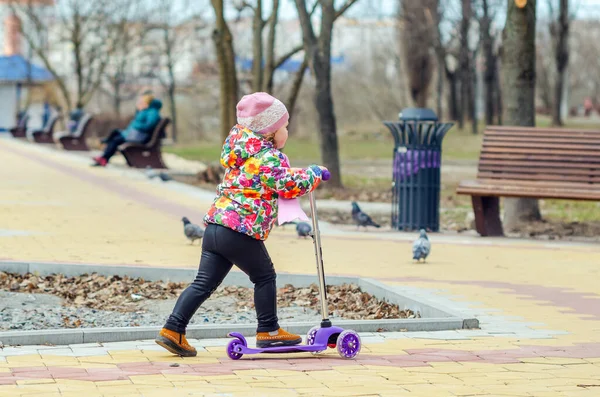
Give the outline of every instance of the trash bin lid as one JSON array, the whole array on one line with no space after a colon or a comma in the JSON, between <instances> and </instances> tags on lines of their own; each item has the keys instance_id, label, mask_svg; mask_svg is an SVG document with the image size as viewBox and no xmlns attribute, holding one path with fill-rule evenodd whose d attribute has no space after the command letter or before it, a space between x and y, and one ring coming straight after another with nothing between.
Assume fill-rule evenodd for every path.
<instances>
[{"instance_id":1,"label":"trash bin lid","mask_svg":"<svg viewBox=\"0 0 600 397\"><path fill-rule=\"evenodd\" d=\"M406 108L401 111L398 118L402 121L433 121L437 122L438 118L433 110L428 108Z\"/></svg>"}]
</instances>

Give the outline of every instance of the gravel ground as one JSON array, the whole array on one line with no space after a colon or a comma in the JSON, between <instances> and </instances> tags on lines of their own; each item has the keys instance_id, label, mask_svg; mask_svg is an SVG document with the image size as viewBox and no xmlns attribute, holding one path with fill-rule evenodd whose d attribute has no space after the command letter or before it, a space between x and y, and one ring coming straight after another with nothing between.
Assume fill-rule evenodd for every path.
<instances>
[{"instance_id":1,"label":"gravel ground","mask_svg":"<svg viewBox=\"0 0 600 397\"><path fill-rule=\"evenodd\" d=\"M106 277L95 274L76 277L67 277L60 275L41 277L30 273L23 275L0 272L0 330L30 330L56 328L154 326L163 324L173 308L177 298L185 287L186 283L168 283L114 276ZM357 286L344 284L340 286L328 286L329 318L362 319L374 319L420 317L408 310L400 310L397 305L389 304L361 291ZM234 286L222 286L206 301L193 318L191 324L216 323L256 323L252 289ZM300 288L288 285L278 288L278 314L281 321L317 321L320 317L318 310L319 304L317 287L313 283L310 287Z\"/></svg>"},{"instance_id":2,"label":"gravel ground","mask_svg":"<svg viewBox=\"0 0 600 397\"><path fill-rule=\"evenodd\" d=\"M140 303L140 310L132 312L121 312L110 310L93 309L88 307L64 306L64 300L56 296L45 294L20 293L7 291L0 291L0 330L34 330L64 328L121 327L140 326L160 326L164 323L175 303L175 299L159 300L150 300ZM253 308L238 309L234 298L230 297L210 298L198 311L190 324L256 323L256 316ZM287 307L278 309L280 321L316 321L321 318L317 311L301 307Z\"/></svg>"}]
</instances>

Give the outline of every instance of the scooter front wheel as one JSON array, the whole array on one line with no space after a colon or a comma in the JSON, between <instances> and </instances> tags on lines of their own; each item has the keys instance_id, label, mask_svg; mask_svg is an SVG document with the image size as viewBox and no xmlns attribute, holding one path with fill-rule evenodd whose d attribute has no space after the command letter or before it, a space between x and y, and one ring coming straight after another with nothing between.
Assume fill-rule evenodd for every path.
<instances>
[{"instance_id":1,"label":"scooter front wheel","mask_svg":"<svg viewBox=\"0 0 600 397\"><path fill-rule=\"evenodd\" d=\"M338 337L336 345L338 352L341 357L349 359L354 358L360 352L361 348L361 341L359 335L355 331L351 330L346 330L341 333Z\"/></svg>"}]
</instances>

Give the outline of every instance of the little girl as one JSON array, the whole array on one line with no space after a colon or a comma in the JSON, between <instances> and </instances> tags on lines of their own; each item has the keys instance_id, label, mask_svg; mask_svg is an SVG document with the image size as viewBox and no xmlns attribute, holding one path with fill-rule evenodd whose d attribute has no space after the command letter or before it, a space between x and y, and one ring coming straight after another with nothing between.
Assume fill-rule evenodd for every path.
<instances>
[{"instance_id":1,"label":"little girl","mask_svg":"<svg viewBox=\"0 0 600 397\"><path fill-rule=\"evenodd\" d=\"M234 264L247 274L254 285L254 300L258 323L257 334L257 347L266 347L299 344L302 340L301 336L288 333L278 326L276 291L276 275L273 264L264 243L278 216L278 198L292 199L309 193L319 185L324 167L312 165L305 169L291 168L285 155L279 151L286 144L289 114L282 102L265 93L255 93L243 97L237 105L237 125L233 127L224 144L220 162L226 169L223 180L217 188L217 195L204 220L207 226L204 235L199 269L194 282L183 291L156 342L174 354L185 357L196 356L197 352L186 340L185 333L187 325L198 308L219 286Z\"/></svg>"}]
</instances>

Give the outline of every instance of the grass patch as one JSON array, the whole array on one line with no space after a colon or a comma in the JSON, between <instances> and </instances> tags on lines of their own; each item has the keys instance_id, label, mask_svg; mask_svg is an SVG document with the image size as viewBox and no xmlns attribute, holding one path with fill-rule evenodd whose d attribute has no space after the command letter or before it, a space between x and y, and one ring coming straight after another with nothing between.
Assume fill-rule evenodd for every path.
<instances>
[{"instance_id":1,"label":"grass patch","mask_svg":"<svg viewBox=\"0 0 600 397\"><path fill-rule=\"evenodd\" d=\"M340 156L341 160L369 160L392 159L393 139L390 133L377 126L377 132L368 133L364 129L360 132L353 131L347 134L342 133L339 138ZM479 134L475 135L471 133L470 126L465 124L466 128L459 129L455 124L445 136L443 143L443 156L444 160L469 161L476 161L479 156L485 126L482 122L479 126ZM222 142L202 142L192 144L171 146L163 148L167 152L172 153L187 159L205 162L218 162L222 146ZM320 163L320 147L317 139L296 139L292 135L284 151L293 162L308 163ZM600 129L600 125L573 121L567 121L565 128L574 128ZM537 127L549 127L551 121L549 117L537 117Z\"/></svg>"}]
</instances>

